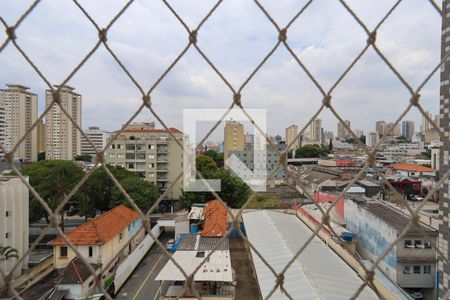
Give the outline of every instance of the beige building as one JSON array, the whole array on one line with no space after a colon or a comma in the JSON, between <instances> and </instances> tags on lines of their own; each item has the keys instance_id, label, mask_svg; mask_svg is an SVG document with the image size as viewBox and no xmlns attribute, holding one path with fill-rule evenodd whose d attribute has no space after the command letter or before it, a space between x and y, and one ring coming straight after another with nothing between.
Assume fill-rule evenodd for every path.
<instances>
[{"instance_id":1,"label":"beige building","mask_svg":"<svg viewBox=\"0 0 450 300\"><path fill-rule=\"evenodd\" d=\"M91 141L94 145L97 150L98 151L102 151L105 147L109 138L110 134L105 130L103 130L98 127L89 127L88 129L84 131L87 136ZM96 155L96 151L84 136L82 136L81 139L81 154L84 155L91 155L94 159Z\"/></svg>"},{"instance_id":2,"label":"beige building","mask_svg":"<svg viewBox=\"0 0 450 300\"><path fill-rule=\"evenodd\" d=\"M3 147L4 146L5 138L5 108L4 99L0 98L0 143ZM4 157L4 154L0 147L0 161L2 161Z\"/></svg>"},{"instance_id":3,"label":"beige building","mask_svg":"<svg viewBox=\"0 0 450 300\"><path fill-rule=\"evenodd\" d=\"M25 136L28 131L37 119L37 95L29 92L27 87L14 84L9 84L6 89L0 90L0 104L3 108L3 112L0 112L3 116L1 118L0 124L3 128L0 129L0 140L6 149L11 150L23 136ZM15 152L15 158L30 161L37 161L37 131L33 130L19 146Z\"/></svg>"},{"instance_id":4,"label":"beige building","mask_svg":"<svg viewBox=\"0 0 450 300\"><path fill-rule=\"evenodd\" d=\"M165 129L155 129L154 123L132 123L122 132L106 151L105 155L107 163L113 165L123 167L130 171L134 172L140 177L155 184L161 192L163 191L174 182L183 169L183 151L178 144ZM176 183L167 196L168 199L179 199L183 182L181 178ZM177 138L179 142L183 145L183 133L175 128L169 128L170 132ZM115 131L110 135L115 137Z\"/></svg>"},{"instance_id":5,"label":"beige building","mask_svg":"<svg viewBox=\"0 0 450 300\"><path fill-rule=\"evenodd\" d=\"M37 127L37 141L38 153L45 152L46 146L46 129L45 124L42 119L41 121L38 122Z\"/></svg>"},{"instance_id":6,"label":"beige building","mask_svg":"<svg viewBox=\"0 0 450 300\"><path fill-rule=\"evenodd\" d=\"M243 123L231 120L232 121L227 121L224 130L224 159L226 160L228 157L228 152L235 150L244 150L245 144L244 127Z\"/></svg>"},{"instance_id":7,"label":"beige building","mask_svg":"<svg viewBox=\"0 0 450 300\"><path fill-rule=\"evenodd\" d=\"M29 236L28 232L29 202L29 191L25 184L17 177L6 177L0 177L0 246L9 246L17 250L19 257L23 256L28 249L29 244L28 237ZM14 258L0 263L0 267L3 271L10 272L16 263L18 261ZM28 263L28 256L21 263L19 268L16 269L13 274L13 278L15 278L22 274L23 270L27 269ZM0 276L0 288L3 284L2 280Z\"/></svg>"},{"instance_id":8,"label":"beige building","mask_svg":"<svg viewBox=\"0 0 450 300\"><path fill-rule=\"evenodd\" d=\"M285 135L286 145L288 146L297 138L298 132L298 126L297 126L293 124L292 125L285 129ZM297 149L300 143L300 138L296 140L288 150Z\"/></svg>"},{"instance_id":9,"label":"beige building","mask_svg":"<svg viewBox=\"0 0 450 300\"><path fill-rule=\"evenodd\" d=\"M395 126L394 127L394 123L388 123L386 126L386 134L393 127L392 133L391 131L389 135L389 136L393 136L396 137L401 135L401 131L400 124L398 124Z\"/></svg>"},{"instance_id":10,"label":"beige building","mask_svg":"<svg viewBox=\"0 0 450 300\"><path fill-rule=\"evenodd\" d=\"M316 118L309 124L308 129L308 135L307 137L312 141L316 141L318 145L322 144L322 124L321 119L317 118Z\"/></svg>"},{"instance_id":11,"label":"beige building","mask_svg":"<svg viewBox=\"0 0 450 300\"><path fill-rule=\"evenodd\" d=\"M46 116L46 159L54 159L71 160L77 155L81 155L81 134L62 110L59 105L55 104L48 112ZM65 85L60 91L61 105L76 123L81 127L81 106L82 96L74 92L74 88ZM46 108L52 104L53 96L51 90L46 90Z\"/></svg>"},{"instance_id":12,"label":"beige building","mask_svg":"<svg viewBox=\"0 0 450 300\"><path fill-rule=\"evenodd\" d=\"M337 126L337 138L340 139L345 139L351 137L351 135L350 133L344 126L340 121L338 121ZM350 128L351 128L349 120L344 120L345 124Z\"/></svg>"}]
</instances>

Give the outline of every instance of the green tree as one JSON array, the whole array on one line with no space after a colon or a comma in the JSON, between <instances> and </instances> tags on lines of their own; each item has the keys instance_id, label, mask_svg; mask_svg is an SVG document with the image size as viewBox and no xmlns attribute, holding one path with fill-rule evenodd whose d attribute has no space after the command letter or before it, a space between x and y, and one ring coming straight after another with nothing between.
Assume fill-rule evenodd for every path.
<instances>
[{"instance_id":1,"label":"green tree","mask_svg":"<svg viewBox=\"0 0 450 300\"><path fill-rule=\"evenodd\" d=\"M92 156L88 154L85 154L81 155L77 155L74 157L75 161L77 161L90 162L88 163L92 162Z\"/></svg>"},{"instance_id":2,"label":"green tree","mask_svg":"<svg viewBox=\"0 0 450 300\"><path fill-rule=\"evenodd\" d=\"M322 148L321 146L315 144L313 145L306 145L295 150L295 157L298 158L315 158L327 155L328 151Z\"/></svg>"},{"instance_id":3,"label":"green tree","mask_svg":"<svg viewBox=\"0 0 450 300\"><path fill-rule=\"evenodd\" d=\"M19 259L18 251L15 249L9 246L4 246L0 245L0 262L6 261L12 259L12 258Z\"/></svg>"},{"instance_id":4,"label":"green tree","mask_svg":"<svg viewBox=\"0 0 450 300\"><path fill-rule=\"evenodd\" d=\"M207 150L202 154L208 156L212 158L216 164L218 168L223 168L224 164L224 153L217 152L213 150Z\"/></svg>"},{"instance_id":5,"label":"green tree","mask_svg":"<svg viewBox=\"0 0 450 300\"><path fill-rule=\"evenodd\" d=\"M141 179L136 176L132 176L120 180L120 183L125 190L129 195L136 203L137 205L144 213L148 211L158 198L159 194L157 187L152 183ZM120 204L124 204L130 207L132 207L128 201L119 189L115 186L113 187L111 198L111 208Z\"/></svg>"},{"instance_id":6,"label":"green tree","mask_svg":"<svg viewBox=\"0 0 450 300\"><path fill-rule=\"evenodd\" d=\"M23 175L29 176L29 182L49 206L53 210L56 208L82 178L84 174L83 170L73 161L59 160L43 160L25 167L21 170ZM30 195L30 221L36 221L44 218L48 221L46 212L32 193ZM78 193L71 198L71 202L78 202ZM61 225L64 229L63 214L61 214L62 221Z\"/></svg>"},{"instance_id":7,"label":"green tree","mask_svg":"<svg viewBox=\"0 0 450 300\"><path fill-rule=\"evenodd\" d=\"M431 159L431 149L426 149L423 153L422 151L422 155L429 159Z\"/></svg>"},{"instance_id":8,"label":"green tree","mask_svg":"<svg viewBox=\"0 0 450 300\"><path fill-rule=\"evenodd\" d=\"M45 160L45 152L39 152L38 155L37 161L38 159L38 161Z\"/></svg>"},{"instance_id":9,"label":"green tree","mask_svg":"<svg viewBox=\"0 0 450 300\"><path fill-rule=\"evenodd\" d=\"M217 171L218 168L216 162L209 156L205 155L201 155L196 158L196 169L201 173L212 171Z\"/></svg>"},{"instance_id":10,"label":"green tree","mask_svg":"<svg viewBox=\"0 0 450 300\"><path fill-rule=\"evenodd\" d=\"M365 135L361 135L359 139L360 139L361 143L364 144L366 143L366 136Z\"/></svg>"},{"instance_id":11,"label":"green tree","mask_svg":"<svg viewBox=\"0 0 450 300\"><path fill-rule=\"evenodd\" d=\"M230 174L229 172L223 169L206 169L201 172L205 179L220 179L221 183L221 191L216 193L227 203L228 207L237 208L242 207L242 206L251 194L250 188L239 178ZM215 196L210 192L187 192L183 191L180 200L183 207L190 208L193 203L204 203L215 198Z\"/></svg>"}]
</instances>

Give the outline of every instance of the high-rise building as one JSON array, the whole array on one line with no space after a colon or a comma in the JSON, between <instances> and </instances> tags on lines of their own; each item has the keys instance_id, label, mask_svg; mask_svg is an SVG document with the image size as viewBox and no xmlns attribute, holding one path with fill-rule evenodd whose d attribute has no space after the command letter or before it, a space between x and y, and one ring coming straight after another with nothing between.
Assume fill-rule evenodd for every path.
<instances>
[{"instance_id":1,"label":"high-rise building","mask_svg":"<svg viewBox=\"0 0 450 300\"><path fill-rule=\"evenodd\" d=\"M401 135L405 137L410 141L415 131L414 130L414 121L410 121L406 120L407 121L402 121Z\"/></svg>"},{"instance_id":2,"label":"high-rise building","mask_svg":"<svg viewBox=\"0 0 450 300\"><path fill-rule=\"evenodd\" d=\"M363 135L363 131L359 129L353 129L354 132L357 137L359 138Z\"/></svg>"},{"instance_id":3,"label":"high-rise building","mask_svg":"<svg viewBox=\"0 0 450 300\"><path fill-rule=\"evenodd\" d=\"M439 191L439 248L445 257L450 257L450 252L449 244L450 238L450 186L448 178L443 184ZM440 80L440 112L439 127L447 136L450 132L450 116L448 112L450 101L450 61L447 59L441 67ZM439 291L438 295L439 299L443 300L449 291L450 281L450 267L443 259L439 259L438 265ZM448 138L444 138L441 142L439 161L440 174L445 174L449 168L449 163L448 152L450 148L450 142ZM447 23L445 18L442 18L442 24L441 47L441 59L448 55L450 44L450 24ZM450 0L444 0L442 3L442 14L445 16L450 13Z\"/></svg>"},{"instance_id":4,"label":"high-rise building","mask_svg":"<svg viewBox=\"0 0 450 300\"><path fill-rule=\"evenodd\" d=\"M395 136L393 137L400 136L401 132L400 128L400 124L398 124L394 126L394 123L388 123L386 126L386 135L389 131L389 136ZM390 133L391 128L393 128L393 129Z\"/></svg>"},{"instance_id":5,"label":"high-rise building","mask_svg":"<svg viewBox=\"0 0 450 300\"><path fill-rule=\"evenodd\" d=\"M318 144L322 144L322 124L321 119L317 118L316 118L309 124L308 128L309 134L308 136L310 140L319 142L318 143Z\"/></svg>"},{"instance_id":6,"label":"high-rise building","mask_svg":"<svg viewBox=\"0 0 450 300\"><path fill-rule=\"evenodd\" d=\"M232 150L244 150L245 146L244 127L243 123L238 122L231 120L226 122L224 130L224 159L226 160L228 157L228 152Z\"/></svg>"},{"instance_id":7,"label":"high-rise building","mask_svg":"<svg viewBox=\"0 0 450 300\"><path fill-rule=\"evenodd\" d=\"M67 116L61 109L60 106L55 103L46 115L46 159L54 159L71 160L76 156L81 154L81 134ZM60 104L76 124L81 127L81 112L82 96L74 92L74 88L67 86L63 86L60 91ZM46 90L46 108L52 104L53 96L51 90Z\"/></svg>"},{"instance_id":8,"label":"high-rise building","mask_svg":"<svg viewBox=\"0 0 450 300\"><path fill-rule=\"evenodd\" d=\"M97 150L98 151L102 151L106 145L109 137L111 135L105 130L103 130L98 127L90 127L86 130L84 130L85 133L94 145ZM96 155L96 151L84 136L82 136L81 139L81 154L84 155L91 155L94 159Z\"/></svg>"},{"instance_id":9,"label":"high-rise building","mask_svg":"<svg viewBox=\"0 0 450 300\"><path fill-rule=\"evenodd\" d=\"M5 138L5 108L4 99L0 98L0 143L3 147L4 146ZM0 149L0 162L3 160L4 156L4 154L1 148Z\"/></svg>"},{"instance_id":10,"label":"high-rise building","mask_svg":"<svg viewBox=\"0 0 450 300\"><path fill-rule=\"evenodd\" d=\"M23 136L26 136L24 142L23 140L14 153L14 158L32 161L37 161L37 130L33 130L30 134L26 135L29 129L37 119L37 108L38 104L37 95L29 92L27 87L15 84L9 84L6 89L0 90L0 103L3 108L3 116L2 129L0 129L0 134L2 134L3 145L8 151L12 149Z\"/></svg>"},{"instance_id":11,"label":"high-rise building","mask_svg":"<svg viewBox=\"0 0 450 300\"><path fill-rule=\"evenodd\" d=\"M45 152L46 142L46 138L45 140L46 133L45 124L42 119L41 121L38 122L37 127L37 135L38 153Z\"/></svg>"},{"instance_id":12,"label":"high-rise building","mask_svg":"<svg viewBox=\"0 0 450 300\"><path fill-rule=\"evenodd\" d=\"M288 150L297 149L300 144L300 138L295 141L292 145L290 144L297 138L298 132L298 126L293 124L286 128L285 131L285 135L286 145L288 146L291 145Z\"/></svg>"},{"instance_id":13,"label":"high-rise building","mask_svg":"<svg viewBox=\"0 0 450 300\"><path fill-rule=\"evenodd\" d=\"M337 126L337 138L340 139L345 139L351 137L351 136L350 132L346 129L342 123L338 121ZM344 120L345 124L350 128L351 128L350 121L348 120Z\"/></svg>"},{"instance_id":14,"label":"high-rise building","mask_svg":"<svg viewBox=\"0 0 450 300\"><path fill-rule=\"evenodd\" d=\"M376 123L375 130L378 135L378 137L382 138L387 131L387 125L385 121L381 120L380 121L376 121Z\"/></svg>"},{"instance_id":15,"label":"high-rise building","mask_svg":"<svg viewBox=\"0 0 450 300\"><path fill-rule=\"evenodd\" d=\"M379 136L378 132L369 132L366 136L366 145L371 148L375 146L377 144Z\"/></svg>"},{"instance_id":16,"label":"high-rise building","mask_svg":"<svg viewBox=\"0 0 450 300\"><path fill-rule=\"evenodd\" d=\"M141 178L154 183L158 188L162 192L175 181L183 169L183 151L176 141L172 139L171 132L183 145L183 136L182 132L175 128L169 128L170 133L164 129L156 129L154 123L132 123L115 139L105 153L105 157L108 164L123 167L135 173ZM180 178L175 184L167 196L168 199L179 199L183 182ZM115 132L111 134L114 136Z\"/></svg>"},{"instance_id":17,"label":"high-rise building","mask_svg":"<svg viewBox=\"0 0 450 300\"><path fill-rule=\"evenodd\" d=\"M422 123L421 128L420 128L422 133L424 133L432 129L432 127L431 123L427 120L425 116L422 116ZM431 119L433 119L433 115L428 111L425 111L425 114Z\"/></svg>"}]
</instances>

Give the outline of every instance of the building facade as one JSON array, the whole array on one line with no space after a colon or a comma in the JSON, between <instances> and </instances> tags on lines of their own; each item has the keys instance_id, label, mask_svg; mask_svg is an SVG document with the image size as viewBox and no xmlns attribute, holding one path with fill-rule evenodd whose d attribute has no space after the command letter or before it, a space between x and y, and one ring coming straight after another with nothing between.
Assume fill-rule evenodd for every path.
<instances>
[{"instance_id":1,"label":"building facade","mask_svg":"<svg viewBox=\"0 0 450 300\"><path fill-rule=\"evenodd\" d=\"M440 174L445 174L449 168L449 156L450 142L448 138L450 131L450 61L446 60L440 69L440 106L439 125L441 130L445 133L446 137L441 141L441 145L439 153L439 166ZM449 180L446 180L439 191L439 247L443 254L449 257L450 255L449 243L450 239L450 210L449 206L450 200L450 187ZM449 292L450 280L450 267L441 259L438 264L439 274L439 299L444 299L445 295ZM448 53L450 45L450 24L447 24L444 17L442 21L441 48L441 58L444 58ZM447 15L450 11L450 1L444 0L442 3L442 14Z\"/></svg>"},{"instance_id":2,"label":"building facade","mask_svg":"<svg viewBox=\"0 0 450 300\"><path fill-rule=\"evenodd\" d=\"M90 127L86 130L84 130L85 133L94 145L97 150L98 151L102 151L105 147L109 138L110 134L105 130L103 130L98 127ZM90 155L95 158L96 154L96 152L88 141L83 135L81 138L81 154L84 155Z\"/></svg>"},{"instance_id":3,"label":"building facade","mask_svg":"<svg viewBox=\"0 0 450 300\"><path fill-rule=\"evenodd\" d=\"M308 128L309 136L308 134L309 139L313 141L317 141L317 144L321 145L323 141L322 140L322 123L321 119L317 118L315 118L310 124Z\"/></svg>"},{"instance_id":4,"label":"building facade","mask_svg":"<svg viewBox=\"0 0 450 300\"><path fill-rule=\"evenodd\" d=\"M52 160L54 159L71 160L76 156L81 154L81 134L67 116L61 109L59 105L54 104L48 112L46 116L46 159ZM81 113L82 99L81 95L75 93L74 88L67 86L63 86L60 91L60 104L78 126L81 127ZM53 96L51 90L46 90L46 108L52 104Z\"/></svg>"},{"instance_id":5,"label":"building facade","mask_svg":"<svg viewBox=\"0 0 450 300\"><path fill-rule=\"evenodd\" d=\"M376 121L375 128L376 133L377 133L379 138L380 138L386 133L387 125L385 121L381 120L380 121Z\"/></svg>"},{"instance_id":6,"label":"building facade","mask_svg":"<svg viewBox=\"0 0 450 300\"><path fill-rule=\"evenodd\" d=\"M174 182L183 169L183 151L178 144L165 129L155 129L154 123L132 123L117 137L107 150L105 154L107 163L113 165L123 167L135 173L140 177L155 184L161 192L163 191ZM180 178L167 196L170 199L179 199L183 182ZM175 128L169 128L170 132L183 144L183 136L182 132ZM113 131L112 136L116 135Z\"/></svg>"},{"instance_id":7,"label":"building facade","mask_svg":"<svg viewBox=\"0 0 450 300\"><path fill-rule=\"evenodd\" d=\"M37 125L37 129L38 153L45 152L46 144L46 138L45 140L46 133L45 124L42 119L41 121L39 121Z\"/></svg>"},{"instance_id":8,"label":"building facade","mask_svg":"<svg viewBox=\"0 0 450 300\"><path fill-rule=\"evenodd\" d=\"M229 156L228 152L234 150L243 150L245 146L244 126L242 122L232 121L227 121L224 130L224 159L226 160Z\"/></svg>"},{"instance_id":9,"label":"building facade","mask_svg":"<svg viewBox=\"0 0 450 300\"><path fill-rule=\"evenodd\" d=\"M8 151L12 149L23 136L25 136L28 131L37 119L37 109L38 103L37 95L29 92L27 87L21 85L9 84L6 89L0 90L0 103L3 108L3 112L0 112L3 116L3 122L0 121L0 126L4 126L0 130L4 146ZM29 161L37 161L37 130L33 130L18 147L14 154L14 158Z\"/></svg>"},{"instance_id":10,"label":"building facade","mask_svg":"<svg viewBox=\"0 0 450 300\"><path fill-rule=\"evenodd\" d=\"M379 135L378 132L369 132L366 137L366 145L371 148L375 147L378 142Z\"/></svg>"},{"instance_id":11,"label":"building facade","mask_svg":"<svg viewBox=\"0 0 450 300\"><path fill-rule=\"evenodd\" d=\"M298 132L298 126L297 126L293 124L292 125L285 129L285 138L286 144L289 148L289 151L297 148L300 144L300 138L296 140L294 144L291 145L291 143L297 138ZM290 144L291 146L289 147Z\"/></svg>"},{"instance_id":12,"label":"building facade","mask_svg":"<svg viewBox=\"0 0 450 300\"><path fill-rule=\"evenodd\" d=\"M413 136L415 131L414 127L415 127L414 121L410 121L407 120L403 121L402 120L402 125L401 132L402 136L406 137L409 140L411 140Z\"/></svg>"},{"instance_id":13,"label":"building facade","mask_svg":"<svg viewBox=\"0 0 450 300\"><path fill-rule=\"evenodd\" d=\"M3 147L4 146L5 140L5 103L4 99L0 98L0 143ZM0 147L0 163L4 158L4 153L2 149Z\"/></svg>"},{"instance_id":14,"label":"building facade","mask_svg":"<svg viewBox=\"0 0 450 300\"><path fill-rule=\"evenodd\" d=\"M0 246L9 246L17 250L19 257L23 256L28 249L29 245L29 236L28 232L29 224L29 191L25 184L17 177L0 177ZM6 261L0 262L1 269L5 272L10 272L16 263L17 259L11 259ZM27 269L28 265L28 257L25 257L18 268L13 272L13 278L20 276L23 270ZM0 276L0 288L3 284L2 279Z\"/></svg>"}]
</instances>

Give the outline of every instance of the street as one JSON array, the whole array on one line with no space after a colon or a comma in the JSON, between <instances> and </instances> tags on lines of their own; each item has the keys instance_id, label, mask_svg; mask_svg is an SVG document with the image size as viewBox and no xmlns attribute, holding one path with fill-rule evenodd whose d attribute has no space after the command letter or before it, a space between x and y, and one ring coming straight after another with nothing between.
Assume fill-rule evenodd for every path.
<instances>
[{"instance_id":1,"label":"street","mask_svg":"<svg viewBox=\"0 0 450 300\"><path fill-rule=\"evenodd\" d=\"M145 300L152 300L159 299L160 287L160 283L154 280L162 268L168 260L168 257L166 257L158 246L154 245L150 250L119 291L115 297L115 299ZM170 232L161 234L160 240L164 246L169 239L173 238L173 232Z\"/></svg>"}]
</instances>

